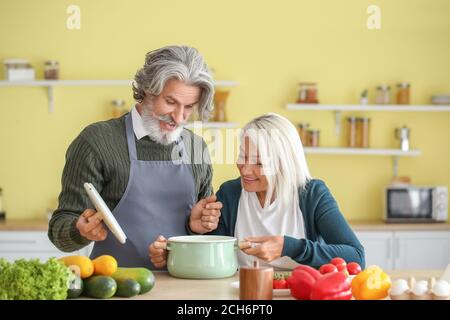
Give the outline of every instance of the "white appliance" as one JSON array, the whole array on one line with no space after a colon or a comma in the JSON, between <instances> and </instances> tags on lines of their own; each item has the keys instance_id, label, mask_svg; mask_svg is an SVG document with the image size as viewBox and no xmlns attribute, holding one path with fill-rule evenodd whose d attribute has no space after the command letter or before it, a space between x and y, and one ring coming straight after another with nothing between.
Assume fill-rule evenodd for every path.
<instances>
[{"instance_id":1,"label":"white appliance","mask_svg":"<svg viewBox=\"0 0 450 320\"><path fill-rule=\"evenodd\" d=\"M384 196L384 220L388 222L445 222L448 218L448 188L445 186L434 186L434 187L403 185L395 185L386 188Z\"/></svg>"}]
</instances>

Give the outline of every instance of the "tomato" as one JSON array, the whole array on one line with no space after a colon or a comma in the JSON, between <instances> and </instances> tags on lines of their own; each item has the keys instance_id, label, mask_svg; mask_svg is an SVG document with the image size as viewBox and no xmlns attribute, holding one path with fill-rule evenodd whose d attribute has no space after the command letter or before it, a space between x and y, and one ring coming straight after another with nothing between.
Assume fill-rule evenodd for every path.
<instances>
[{"instance_id":1,"label":"tomato","mask_svg":"<svg viewBox=\"0 0 450 320\"><path fill-rule=\"evenodd\" d=\"M348 271L350 275L356 275L360 273L361 271L361 267L358 263L354 262L350 262L347 266L347 271Z\"/></svg>"},{"instance_id":2,"label":"tomato","mask_svg":"<svg viewBox=\"0 0 450 320\"><path fill-rule=\"evenodd\" d=\"M337 258L333 258L331 261L331 264L333 264L337 266L342 265L344 265L345 267L346 263L345 260L339 257L335 257Z\"/></svg>"},{"instance_id":3,"label":"tomato","mask_svg":"<svg viewBox=\"0 0 450 320\"><path fill-rule=\"evenodd\" d=\"M280 279L278 280L274 279L273 282L273 289L287 289L288 287L287 281L284 279Z\"/></svg>"},{"instance_id":4,"label":"tomato","mask_svg":"<svg viewBox=\"0 0 450 320\"><path fill-rule=\"evenodd\" d=\"M321 274L325 274L333 272L337 272L338 270L338 269L334 264L328 263L330 264L325 264L320 267L319 271Z\"/></svg>"},{"instance_id":5,"label":"tomato","mask_svg":"<svg viewBox=\"0 0 450 320\"><path fill-rule=\"evenodd\" d=\"M340 265L336 265L334 266L338 269L336 270L340 272L344 271L347 271L347 266L344 264L338 264Z\"/></svg>"}]
</instances>

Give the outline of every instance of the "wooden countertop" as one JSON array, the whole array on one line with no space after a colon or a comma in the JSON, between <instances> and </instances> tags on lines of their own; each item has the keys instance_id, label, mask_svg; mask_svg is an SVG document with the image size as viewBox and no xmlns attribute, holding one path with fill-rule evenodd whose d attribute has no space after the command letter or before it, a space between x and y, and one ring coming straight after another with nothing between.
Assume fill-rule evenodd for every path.
<instances>
[{"instance_id":1,"label":"wooden countertop","mask_svg":"<svg viewBox=\"0 0 450 320\"><path fill-rule=\"evenodd\" d=\"M231 283L239 280L238 272L234 277L222 279L202 280L179 279L172 277L166 272L156 271L155 274L156 279L155 286L151 291L145 294L136 296L130 299L139 300L239 300L239 290L231 286ZM443 274L444 270L414 270L408 271L404 270L402 271L392 271L388 273L393 280L401 278L407 279L412 276L419 280L427 280L431 277L439 278ZM274 300L293 300L294 298L290 296L274 296ZM128 299L126 298L113 298L116 299Z\"/></svg>"},{"instance_id":2,"label":"wooden countertop","mask_svg":"<svg viewBox=\"0 0 450 320\"><path fill-rule=\"evenodd\" d=\"M44 219L37 219L19 220L8 219L4 220L0 220L0 231L48 231L48 225L49 221Z\"/></svg>"},{"instance_id":3,"label":"wooden countertop","mask_svg":"<svg viewBox=\"0 0 450 320\"><path fill-rule=\"evenodd\" d=\"M450 222L442 223L386 223L381 220L348 220L349 223L354 231L440 231L450 231ZM48 220L42 219L16 220L7 219L0 222L0 231L48 231Z\"/></svg>"},{"instance_id":4,"label":"wooden countertop","mask_svg":"<svg viewBox=\"0 0 450 320\"><path fill-rule=\"evenodd\" d=\"M446 222L436 223L387 223L382 220L348 220L348 222L351 226L354 231L440 231L450 231L450 223Z\"/></svg>"}]
</instances>

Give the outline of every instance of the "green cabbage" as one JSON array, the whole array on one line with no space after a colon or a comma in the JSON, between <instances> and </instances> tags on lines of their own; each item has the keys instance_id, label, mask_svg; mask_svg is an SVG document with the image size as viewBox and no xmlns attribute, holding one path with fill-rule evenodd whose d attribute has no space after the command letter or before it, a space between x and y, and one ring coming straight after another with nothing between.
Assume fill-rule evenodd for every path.
<instances>
[{"instance_id":1,"label":"green cabbage","mask_svg":"<svg viewBox=\"0 0 450 320\"><path fill-rule=\"evenodd\" d=\"M67 295L68 284L71 276L70 270L62 263L54 258L52 258L47 261L42 263L37 259L28 260L22 259L18 260L13 263L10 263L4 259L0 259L0 300L57 300L66 299Z\"/></svg>"}]
</instances>

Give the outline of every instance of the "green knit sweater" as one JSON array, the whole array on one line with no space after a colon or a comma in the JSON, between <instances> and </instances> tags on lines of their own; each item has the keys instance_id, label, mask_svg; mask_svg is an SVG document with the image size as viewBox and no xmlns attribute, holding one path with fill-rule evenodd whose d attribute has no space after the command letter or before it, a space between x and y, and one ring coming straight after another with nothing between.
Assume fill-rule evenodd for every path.
<instances>
[{"instance_id":1,"label":"green knit sweater","mask_svg":"<svg viewBox=\"0 0 450 320\"><path fill-rule=\"evenodd\" d=\"M130 164L125 129L125 116L119 118L92 124L85 128L71 144L67 150L66 161L62 176L62 188L59 198L59 208L54 212L49 224L48 236L55 246L61 250L67 252L79 250L91 242L80 235L75 225L81 213L87 208L93 207L83 187L84 182L91 182L97 189L111 210L117 205L125 191L129 178ZM186 129L182 133L187 152L191 160L190 164L195 182L197 199L203 198L212 194L212 168L206 145L202 138ZM169 161L175 144L165 145L154 142L147 136L136 142L138 160L152 161Z\"/></svg>"}]
</instances>

